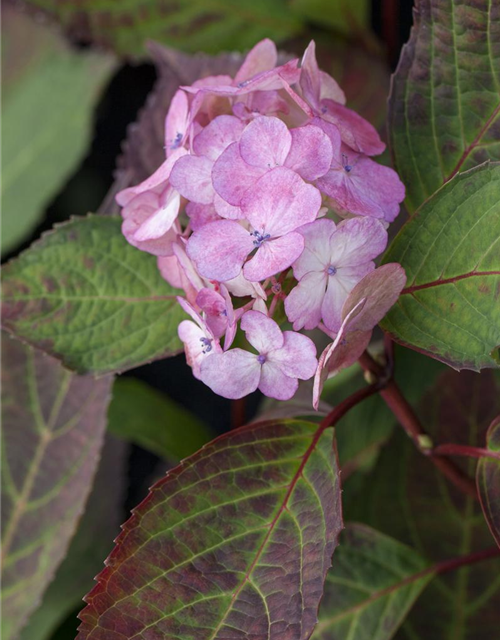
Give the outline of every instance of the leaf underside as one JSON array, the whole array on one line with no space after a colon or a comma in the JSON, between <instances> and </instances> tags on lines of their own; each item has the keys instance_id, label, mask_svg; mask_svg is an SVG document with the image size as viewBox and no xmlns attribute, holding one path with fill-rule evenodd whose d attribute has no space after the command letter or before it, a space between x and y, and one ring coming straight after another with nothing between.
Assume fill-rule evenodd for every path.
<instances>
[{"instance_id":1,"label":"leaf underside","mask_svg":"<svg viewBox=\"0 0 500 640\"><path fill-rule=\"evenodd\" d=\"M75 218L48 233L3 269L3 326L19 338L62 360L67 367L81 373L90 372L100 374L125 370L155 359L175 354L180 346L176 328L184 315L174 297L179 293L163 280L157 268L155 257L140 251L128 244L122 234L118 218L91 215L85 218Z\"/></svg>"},{"instance_id":2,"label":"leaf underside","mask_svg":"<svg viewBox=\"0 0 500 640\"><path fill-rule=\"evenodd\" d=\"M107 377L97 381L89 377L78 377L68 372L56 361L4 335L2 361L3 456L2 461L2 637L7 640L14 637L31 612L36 608L43 593L64 556L89 492L103 440L111 380Z\"/></svg>"},{"instance_id":3,"label":"leaf underside","mask_svg":"<svg viewBox=\"0 0 500 640\"><path fill-rule=\"evenodd\" d=\"M432 577L430 573L420 576L426 565L416 552L380 532L360 524L349 524L341 534L332 569L328 573L317 626L311 640L359 640L363 639L378 640L387 640L392 637L418 596Z\"/></svg>"},{"instance_id":4,"label":"leaf underside","mask_svg":"<svg viewBox=\"0 0 500 640\"><path fill-rule=\"evenodd\" d=\"M263 423L241 428L219 438L185 461L154 486L148 498L136 509L117 540L117 545L97 579L98 583L86 598L88 605L81 614L80 640L165 637L178 637L184 640L286 638L292 640L306 640L313 630L326 574L341 526L340 491L332 429L319 433L316 425L297 421Z\"/></svg>"},{"instance_id":5,"label":"leaf underside","mask_svg":"<svg viewBox=\"0 0 500 640\"><path fill-rule=\"evenodd\" d=\"M398 67L393 79L389 105L389 132L395 167L407 188L406 204L409 211L414 211L444 183L459 171L467 170L487 160L500 160L500 4L487 0L476 0L472 3L466 3L461 0L418 0L415 12L415 22L409 42L403 49Z\"/></svg>"},{"instance_id":6,"label":"leaf underside","mask_svg":"<svg viewBox=\"0 0 500 640\"><path fill-rule=\"evenodd\" d=\"M490 530L498 545L500 546L500 460L484 457L479 460L477 469L476 478L477 485L483 511ZM493 452L500 453L500 402L498 408L499 414L489 427L486 437L487 447Z\"/></svg>"},{"instance_id":7,"label":"leaf underside","mask_svg":"<svg viewBox=\"0 0 500 640\"><path fill-rule=\"evenodd\" d=\"M474 370L499 366L500 323L500 163L486 164L454 177L420 208L416 215L407 222L394 241L384 257L384 262L400 262L407 272L407 284L396 304L391 310L381 324L397 341L434 357L457 369L465 368Z\"/></svg>"}]
</instances>

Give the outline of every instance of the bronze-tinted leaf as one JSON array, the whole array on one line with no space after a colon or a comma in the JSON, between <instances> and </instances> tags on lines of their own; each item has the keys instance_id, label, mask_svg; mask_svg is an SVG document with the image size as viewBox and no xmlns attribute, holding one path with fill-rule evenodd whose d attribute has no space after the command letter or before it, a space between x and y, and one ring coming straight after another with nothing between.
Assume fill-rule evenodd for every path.
<instances>
[{"instance_id":1,"label":"bronze-tinted leaf","mask_svg":"<svg viewBox=\"0 0 500 640\"><path fill-rule=\"evenodd\" d=\"M2 375L3 452L2 475L2 633L6 640L13 638L35 608L65 554L90 490L103 440L111 379L103 378L98 381L90 377L75 376L64 369L57 361L6 336L3 342Z\"/></svg>"},{"instance_id":2,"label":"bronze-tinted leaf","mask_svg":"<svg viewBox=\"0 0 500 640\"><path fill-rule=\"evenodd\" d=\"M476 480L479 493L484 514L491 531L491 532L500 547L500 460L496 459L483 457L479 460L477 470ZM486 442L488 449L500 455L500 415L494 419L489 428L486 435Z\"/></svg>"}]
</instances>

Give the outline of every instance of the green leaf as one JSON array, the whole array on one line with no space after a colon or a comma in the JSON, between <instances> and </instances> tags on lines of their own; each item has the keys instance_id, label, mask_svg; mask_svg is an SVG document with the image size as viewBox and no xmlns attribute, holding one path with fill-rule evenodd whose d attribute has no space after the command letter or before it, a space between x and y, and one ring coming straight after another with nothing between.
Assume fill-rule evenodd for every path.
<instances>
[{"instance_id":1,"label":"green leaf","mask_svg":"<svg viewBox=\"0 0 500 640\"><path fill-rule=\"evenodd\" d=\"M107 377L97 381L89 377L77 377L66 371L58 362L6 337L3 341L2 376L3 453L2 466L2 637L6 640L14 637L35 608L65 554L89 493L104 435L111 379Z\"/></svg>"},{"instance_id":2,"label":"green leaf","mask_svg":"<svg viewBox=\"0 0 500 640\"><path fill-rule=\"evenodd\" d=\"M477 485L483 511L490 530L498 545L500 546L500 460L483 457L478 462L476 477ZM488 449L493 452L500 453L500 415L494 419L489 428L486 435L486 442Z\"/></svg>"},{"instance_id":3,"label":"green leaf","mask_svg":"<svg viewBox=\"0 0 500 640\"><path fill-rule=\"evenodd\" d=\"M291 0L290 5L290 10L294 13L301 17L303 21L316 23L323 28L328 28L344 34L358 33L363 31L369 27L370 17L370 3L366 0L351 0L348 4L342 0Z\"/></svg>"},{"instance_id":4,"label":"green leaf","mask_svg":"<svg viewBox=\"0 0 500 640\"><path fill-rule=\"evenodd\" d=\"M164 281L158 270L155 257L140 251L128 244L122 234L118 218L92 215L85 218L75 218L49 232L19 257L9 263L3 270L4 326L18 337L61 359L66 366L79 372L103 373L126 370L152 360L173 355L180 347L177 331L178 322L185 316L175 299L177 291Z\"/></svg>"},{"instance_id":5,"label":"green leaf","mask_svg":"<svg viewBox=\"0 0 500 640\"><path fill-rule=\"evenodd\" d=\"M173 470L155 486L147 499L136 509L117 540L117 545L92 592L86 598L88 605L80 615L82 622L78 639L104 637L108 640L135 636L178 637L184 640L206 640L217 637L286 637L292 640L308 638L313 629L326 575L341 525L340 491L332 428L320 433L314 424L295 421L261 423L235 430L217 439Z\"/></svg>"},{"instance_id":6,"label":"green leaf","mask_svg":"<svg viewBox=\"0 0 500 640\"><path fill-rule=\"evenodd\" d=\"M41 11L60 24L72 39L81 40L110 48L122 55L143 55L145 42L151 39L185 51L205 51L209 53L234 49L243 50L252 46L259 40L271 34L275 42L280 42L300 32L302 28L301 19L289 9L289 3L285 0L254 0L250 3L236 3L231 0L127 0L120 2L102 2L98 0L87 0L84 6L77 0L68 0L62 3L57 0L28 0L27 7L38 13Z\"/></svg>"},{"instance_id":7,"label":"green leaf","mask_svg":"<svg viewBox=\"0 0 500 640\"><path fill-rule=\"evenodd\" d=\"M111 551L113 538L118 534L122 515L122 506L127 466L127 446L111 437L107 437L91 493L76 533L69 547L67 555L45 593L40 606L31 616L27 625L21 632L20 640L49 640L56 629L71 613L78 610L82 605L82 597L92 583L94 577L102 567L102 558ZM75 631L77 621L75 616Z\"/></svg>"},{"instance_id":8,"label":"green leaf","mask_svg":"<svg viewBox=\"0 0 500 640\"><path fill-rule=\"evenodd\" d=\"M460 0L418 0L414 14L415 22L409 42L404 48L393 81L389 104L389 133L395 166L407 188L407 208L412 212L458 171L469 169L489 159L500 160L500 26L497 4L488 0L477 0L472 3L464 3Z\"/></svg>"},{"instance_id":9,"label":"green leaf","mask_svg":"<svg viewBox=\"0 0 500 640\"><path fill-rule=\"evenodd\" d=\"M384 262L400 262L407 272L407 284L398 301L380 325L396 340L459 369L464 368L476 370L486 367L497 367L500 362L498 351L500 339L500 163L487 163L455 177L430 198L404 226L385 255Z\"/></svg>"},{"instance_id":10,"label":"green leaf","mask_svg":"<svg viewBox=\"0 0 500 640\"><path fill-rule=\"evenodd\" d=\"M21 15L7 4L3 12L3 61L4 79L2 99L2 137L3 169L1 193L3 210L2 221L2 254L13 249L37 226L44 209L79 164L88 147L91 131L93 110L103 88L115 66L113 58L102 54L73 52L50 30Z\"/></svg>"},{"instance_id":11,"label":"green leaf","mask_svg":"<svg viewBox=\"0 0 500 640\"><path fill-rule=\"evenodd\" d=\"M179 405L163 394L139 380L131 378L120 378L115 381L113 389L113 398L108 411L108 429L113 435L138 445L160 456L170 460L180 460L190 455L199 449L211 439L212 435L209 428L191 412Z\"/></svg>"},{"instance_id":12,"label":"green leaf","mask_svg":"<svg viewBox=\"0 0 500 640\"><path fill-rule=\"evenodd\" d=\"M393 635L432 576L432 572L422 573L427 565L412 549L381 533L364 525L350 523L341 534L333 566L327 576L319 617L319 621L311 640L389 640Z\"/></svg>"},{"instance_id":13,"label":"green leaf","mask_svg":"<svg viewBox=\"0 0 500 640\"><path fill-rule=\"evenodd\" d=\"M365 477L363 485L354 492L346 485L343 494L343 506L345 518L361 521L412 546L421 556L433 564L448 559L491 548L492 540L477 500L461 492L448 482L427 457L418 452L401 428L389 445L385 447L374 471ZM434 578L416 604L396 638L403 640L455 640L476 640L494 638L498 631L498 612L500 604L500 558L493 558ZM436 444L451 442L473 446L482 446L486 429L497 411L500 391L500 377L494 371L484 371L480 375L467 371L459 373L449 370L437 379L434 389L422 401L418 415ZM475 471L476 459L454 458L455 462L472 478Z\"/></svg>"}]
</instances>

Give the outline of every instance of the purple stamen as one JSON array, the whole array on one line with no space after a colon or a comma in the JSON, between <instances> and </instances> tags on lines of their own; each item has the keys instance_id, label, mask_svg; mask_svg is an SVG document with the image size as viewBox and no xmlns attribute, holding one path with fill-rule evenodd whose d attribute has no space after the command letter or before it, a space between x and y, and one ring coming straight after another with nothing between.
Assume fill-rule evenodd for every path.
<instances>
[{"instance_id":1,"label":"purple stamen","mask_svg":"<svg viewBox=\"0 0 500 640\"><path fill-rule=\"evenodd\" d=\"M171 148L172 149L176 149L179 147L183 137L183 134L180 132L178 132L175 137L172 143Z\"/></svg>"},{"instance_id":2,"label":"purple stamen","mask_svg":"<svg viewBox=\"0 0 500 640\"><path fill-rule=\"evenodd\" d=\"M259 364L263 365L266 361L266 356L264 355L259 355L257 359L259 363Z\"/></svg>"},{"instance_id":3,"label":"purple stamen","mask_svg":"<svg viewBox=\"0 0 500 640\"><path fill-rule=\"evenodd\" d=\"M203 355L209 353L212 349L212 339L206 338L207 337L202 337L201 336L200 341L203 346L202 351Z\"/></svg>"},{"instance_id":4,"label":"purple stamen","mask_svg":"<svg viewBox=\"0 0 500 640\"><path fill-rule=\"evenodd\" d=\"M336 267L333 266L333 265L329 265L327 269L327 274L330 275L335 275L337 271Z\"/></svg>"},{"instance_id":5,"label":"purple stamen","mask_svg":"<svg viewBox=\"0 0 500 640\"><path fill-rule=\"evenodd\" d=\"M257 231L252 231L254 232L250 232L250 235L255 237L256 238L253 242L254 246L258 248L262 245L262 243L270 239L271 238L270 234L265 234L263 230L262 234Z\"/></svg>"}]
</instances>

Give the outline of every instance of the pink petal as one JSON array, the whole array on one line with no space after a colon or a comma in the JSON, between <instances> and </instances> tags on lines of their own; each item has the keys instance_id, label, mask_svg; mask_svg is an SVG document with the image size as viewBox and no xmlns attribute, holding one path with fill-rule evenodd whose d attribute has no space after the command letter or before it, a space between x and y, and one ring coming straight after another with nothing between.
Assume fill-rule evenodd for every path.
<instances>
[{"instance_id":1,"label":"pink petal","mask_svg":"<svg viewBox=\"0 0 500 640\"><path fill-rule=\"evenodd\" d=\"M276 322L261 312L252 310L245 313L242 317L240 325L245 334L248 341L260 354L267 354L272 351L281 348L284 344L283 333Z\"/></svg>"},{"instance_id":2,"label":"pink petal","mask_svg":"<svg viewBox=\"0 0 500 640\"><path fill-rule=\"evenodd\" d=\"M383 226L378 220L370 218L354 218L340 222L335 233L330 236L331 263L336 267L354 267L373 260L385 250L388 238L387 233Z\"/></svg>"},{"instance_id":3,"label":"pink petal","mask_svg":"<svg viewBox=\"0 0 500 640\"><path fill-rule=\"evenodd\" d=\"M284 235L303 225L313 221L316 217L321 206L321 196L318 190L310 184L305 183L299 175L291 170L283 167L278 167L265 173L241 202L242 211L255 229L269 234L273 237Z\"/></svg>"},{"instance_id":4,"label":"pink petal","mask_svg":"<svg viewBox=\"0 0 500 640\"><path fill-rule=\"evenodd\" d=\"M330 331L338 331L342 322L342 309L345 301L349 293L344 287L337 277L335 275L329 277L326 291L322 305L322 314L323 322Z\"/></svg>"},{"instance_id":5,"label":"pink petal","mask_svg":"<svg viewBox=\"0 0 500 640\"><path fill-rule=\"evenodd\" d=\"M194 202L201 204L212 204L214 193L211 176L213 162L210 158L188 155L179 159L173 167L170 177L170 182L180 193L184 197Z\"/></svg>"},{"instance_id":6,"label":"pink petal","mask_svg":"<svg viewBox=\"0 0 500 640\"><path fill-rule=\"evenodd\" d=\"M186 94L183 90L178 90L170 102L170 106L166 117L165 126L165 145L167 156L171 155L173 151L179 148L182 144L186 134L187 130L189 110L188 105L188 99Z\"/></svg>"},{"instance_id":7,"label":"pink petal","mask_svg":"<svg viewBox=\"0 0 500 640\"><path fill-rule=\"evenodd\" d=\"M239 145L240 153L243 160L249 165L268 169L283 165L290 149L292 138L287 126L278 118L262 116L255 119L247 125L241 137Z\"/></svg>"},{"instance_id":8,"label":"pink petal","mask_svg":"<svg viewBox=\"0 0 500 640\"><path fill-rule=\"evenodd\" d=\"M376 269L364 277L353 289L347 299L342 310L342 316L345 320L354 308L356 308L360 301L367 299L361 311L349 324L349 331L370 331L382 319L397 300L406 282L406 275L404 269L398 263L388 263Z\"/></svg>"},{"instance_id":9,"label":"pink petal","mask_svg":"<svg viewBox=\"0 0 500 640\"><path fill-rule=\"evenodd\" d=\"M211 122L194 138L193 145L193 149L196 155L203 156L215 161L229 145L239 140L245 126L238 117L228 115L220 115Z\"/></svg>"},{"instance_id":10,"label":"pink petal","mask_svg":"<svg viewBox=\"0 0 500 640\"><path fill-rule=\"evenodd\" d=\"M115 198L116 202L121 206L125 206L137 195L144 192L154 190L160 186L164 187L170 176L173 167L177 160L188 153L186 149L181 148L174 151L166 161L148 178L138 185L123 190L118 193Z\"/></svg>"},{"instance_id":11,"label":"pink petal","mask_svg":"<svg viewBox=\"0 0 500 640\"><path fill-rule=\"evenodd\" d=\"M367 121L355 112L339 103L328 99L322 100L324 109L323 118L328 121L334 124L339 128L343 142L354 150L367 155L377 155L382 153L385 149L385 145L381 140L379 135L375 128Z\"/></svg>"},{"instance_id":12,"label":"pink petal","mask_svg":"<svg viewBox=\"0 0 500 640\"><path fill-rule=\"evenodd\" d=\"M189 258L183 246L179 243L175 243L172 247L173 252L176 257L185 276L195 290L198 291L203 287L203 282L197 272L192 261Z\"/></svg>"},{"instance_id":13,"label":"pink petal","mask_svg":"<svg viewBox=\"0 0 500 640\"><path fill-rule=\"evenodd\" d=\"M183 290L187 299L191 304L195 304L197 289L194 287L186 276L176 256L172 255L173 256L162 256L157 258L157 265L161 275L172 286Z\"/></svg>"},{"instance_id":14,"label":"pink petal","mask_svg":"<svg viewBox=\"0 0 500 640\"><path fill-rule=\"evenodd\" d=\"M207 224L193 233L187 244L187 254L192 259L201 275L206 278L222 282L234 278L240 273L243 263L250 252L254 249L253 236L238 223L234 221L222 220Z\"/></svg>"},{"instance_id":15,"label":"pink petal","mask_svg":"<svg viewBox=\"0 0 500 640\"><path fill-rule=\"evenodd\" d=\"M160 198L160 208L143 223L134 234L134 239L139 242L156 239L161 237L171 228L178 216L180 205L180 194L171 188L164 194Z\"/></svg>"},{"instance_id":16,"label":"pink petal","mask_svg":"<svg viewBox=\"0 0 500 640\"><path fill-rule=\"evenodd\" d=\"M337 126L319 117L314 117L310 122L311 125L321 129L329 138L332 148L332 159L340 159L341 155L342 140L339 129Z\"/></svg>"},{"instance_id":17,"label":"pink petal","mask_svg":"<svg viewBox=\"0 0 500 640\"><path fill-rule=\"evenodd\" d=\"M319 128L312 125L308 125L291 130L292 142L288 155L285 161L285 166L295 171L305 180L312 181L327 173L330 168L333 155L331 142L327 135Z\"/></svg>"},{"instance_id":18,"label":"pink petal","mask_svg":"<svg viewBox=\"0 0 500 640\"><path fill-rule=\"evenodd\" d=\"M303 328L310 330L317 327L322 317L322 304L326 289L327 275L323 272L312 271L303 277L296 287L293 288L285 300L285 310L288 320L293 323L294 330L297 331Z\"/></svg>"},{"instance_id":19,"label":"pink petal","mask_svg":"<svg viewBox=\"0 0 500 640\"><path fill-rule=\"evenodd\" d=\"M328 218L324 218L300 227L299 231L305 240L305 247L303 252L293 265L293 269L294 275L297 280L301 280L305 274L315 271L322 272L330 265L331 259L330 239L336 230L336 226L334 222Z\"/></svg>"},{"instance_id":20,"label":"pink petal","mask_svg":"<svg viewBox=\"0 0 500 640\"><path fill-rule=\"evenodd\" d=\"M249 92L258 91L280 90L283 86L283 82L292 85L298 83L300 76L300 71L297 58L271 70L262 72L256 75L252 78L239 83L237 90L237 95L242 95Z\"/></svg>"},{"instance_id":21,"label":"pink petal","mask_svg":"<svg viewBox=\"0 0 500 640\"><path fill-rule=\"evenodd\" d=\"M250 50L234 79L234 84L236 85L262 72L270 70L274 68L277 62L277 51L274 42L267 38L259 42Z\"/></svg>"},{"instance_id":22,"label":"pink petal","mask_svg":"<svg viewBox=\"0 0 500 640\"><path fill-rule=\"evenodd\" d=\"M172 255L172 243L176 241L177 234L172 228L157 238L145 241L138 241L135 236L140 227L157 214L160 209L160 200L157 194L152 192L143 192L135 197L123 208L121 213L123 218L122 228L122 232L129 243L139 249L153 254L159 256L165 256Z\"/></svg>"},{"instance_id":23,"label":"pink petal","mask_svg":"<svg viewBox=\"0 0 500 640\"><path fill-rule=\"evenodd\" d=\"M311 378L315 374L318 363L316 356L316 347L310 338L290 330L283 333L284 341L283 347L269 353L268 357L268 361L279 365L281 369L287 376L304 380Z\"/></svg>"},{"instance_id":24,"label":"pink petal","mask_svg":"<svg viewBox=\"0 0 500 640\"><path fill-rule=\"evenodd\" d=\"M335 357L335 352L343 343L349 321L361 311L365 301L361 300L348 314L341 325L338 333L334 340L334 342L325 348L320 357L313 384L313 407L317 411L321 394L324 384L329 374L330 361Z\"/></svg>"},{"instance_id":25,"label":"pink petal","mask_svg":"<svg viewBox=\"0 0 500 640\"><path fill-rule=\"evenodd\" d=\"M288 114L290 110L288 104L277 91L258 91L239 98L242 101L236 102L233 106L233 113L243 120L250 120L261 115L266 116L272 116L281 113Z\"/></svg>"},{"instance_id":26,"label":"pink petal","mask_svg":"<svg viewBox=\"0 0 500 640\"><path fill-rule=\"evenodd\" d=\"M186 358L187 364L193 369L193 375L200 380L200 372L202 364L207 357L221 351L220 347L210 334L203 330L196 324L188 319L179 323L178 332L179 337L184 344Z\"/></svg>"},{"instance_id":27,"label":"pink petal","mask_svg":"<svg viewBox=\"0 0 500 640\"><path fill-rule=\"evenodd\" d=\"M195 231L207 224L221 219L215 208L214 204L205 205L189 202L186 206L186 213L190 220L191 228Z\"/></svg>"},{"instance_id":28,"label":"pink petal","mask_svg":"<svg viewBox=\"0 0 500 640\"><path fill-rule=\"evenodd\" d=\"M255 391L258 387L261 375L261 367L255 355L241 349L233 349L224 353L211 355L204 359L201 364L200 379L217 394L228 399L239 399Z\"/></svg>"},{"instance_id":29,"label":"pink petal","mask_svg":"<svg viewBox=\"0 0 500 640\"><path fill-rule=\"evenodd\" d=\"M304 239L298 232L291 232L284 236L266 241L259 247L256 253L243 267L243 274L248 281L255 282L259 282L280 272L287 268L299 257L303 250L304 244Z\"/></svg>"},{"instance_id":30,"label":"pink petal","mask_svg":"<svg viewBox=\"0 0 500 640\"><path fill-rule=\"evenodd\" d=\"M236 297L243 297L250 296L256 298L262 298L266 301L267 297L264 290L260 284L251 282L245 279L241 272L237 277L225 282L225 286L232 295Z\"/></svg>"},{"instance_id":31,"label":"pink petal","mask_svg":"<svg viewBox=\"0 0 500 640\"><path fill-rule=\"evenodd\" d=\"M243 219L244 215L241 209L241 207L232 205L225 200L215 192L213 204L218 215L223 218L233 220Z\"/></svg>"},{"instance_id":32,"label":"pink petal","mask_svg":"<svg viewBox=\"0 0 500 640\"><path fill-rule=\"evenodd\" d=\"M263 363L259 386L259 390L266 396L280 400L289 400L296 393L298 386L298 382L296 378L287 377L279 365L269 360Z\"/></svg>"},{"instance_id":33,"label":"pink petal","mask_svg":"<svg viewBox=\"0 0 500 640\"><path fill-rule=\"evenodd\" d=\"M344 93L334 78L325 72L320 69L321 90L320 95L321 100L325 99L329 99L341 104L345 106L346 98Z\"/></svg>"},{"instance_id":34,"label":"pink petal","mask_svg":"<svg viewBox=\"0 0 500 640\"><path fill-rule=\"evenodd\" d=\"M253 167L244 162L240 154L238 143L234 143L225 150L214 164L212 172L213 187L218 194L231 205L235 206L239 206L242 198L248 191L266 171L266 169L257 167Z\"/></svg>"},{"instance_id":35,"label":"pink petal","mask_svg":"<svg viewBox=\"0 0 500 640\"><path fill-rule=\"evenodd\" d=\"M203 311L209 315L221 315L226 309L226 304L222 295L214 290L204 287L199 292L196 299L196 303L200 308Z\"/></svg>"},{"instance_id":36,"label":"pink petal","mask_svg":"<svg viewBox=\"0 0 500 640\"><path fill-rule=\"evenodd\" d=\"M319 107L320 94L321 86L320 73L316 58L315 49L315 43L313 39L309 44L304 53L301 63L301 68L300 85L303 97L308 101L311 106L316 109Z\"/></svg>"}]
</instances>

